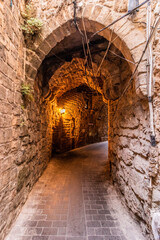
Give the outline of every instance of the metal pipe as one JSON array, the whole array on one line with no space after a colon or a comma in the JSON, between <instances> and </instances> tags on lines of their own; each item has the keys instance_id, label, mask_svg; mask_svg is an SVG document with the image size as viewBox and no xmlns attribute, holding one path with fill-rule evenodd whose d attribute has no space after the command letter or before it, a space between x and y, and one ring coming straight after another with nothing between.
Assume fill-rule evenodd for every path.
<instances>
[{"instance_id":1,"label":"metal pipe","mask_svg":"<svg viewBox=\"0 0 160 240\"><path fill-rule=\"evenodd\" d=\"M152 88L153 70L153 59L152 46L152 42L150 42L148 46L148 50L147 55L148 55L147 62L147 70L148 88L148 102L149 106L150 120L151 140L151 144L154 148L156 145L155 135L154 122L153 103L152 100ZM151 3L149 0L147 7L147 27L146 32L148 41L149 37L151 30Z\"/></svg>"},{"instance_id":2,"label":"metal pipe","mask_svg":"<svg viewBox=\"0 0 160 240\"><path fill-rule=\"evenodd\" d=\"M121 99L128 89L130 85L133 80L139 66L143 58L145 53L146 53L146 51L148 48L149 43L151 42L160 22L160 16L158 16L155 21L154 24L154 25L150 34L146 43L145 47L139 60L132 75L129 80L127 86L126 86L118 100L119 101L115 100L117 101L117 105L115 111L114 117L115 117L118 106L119 103Z\"/></svg>"}]
</instances>

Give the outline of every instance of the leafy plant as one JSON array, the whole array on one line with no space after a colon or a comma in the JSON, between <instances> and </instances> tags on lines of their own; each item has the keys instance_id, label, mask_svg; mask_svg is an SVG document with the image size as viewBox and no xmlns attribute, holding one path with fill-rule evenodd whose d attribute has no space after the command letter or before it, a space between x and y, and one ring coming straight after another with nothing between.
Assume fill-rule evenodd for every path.
<instances>
[{"instance_id":1,"label":"leafy plant","mask_svg":"<svg viewBox=\"0 0 160 240\"><path fill-rule=\"evenodd\" d=\"M23 83L21 89L22 96L27 100L32 101L34 100L33 93L32 95L33 91L30 85L26 83Z\"/></svg>"},{"instance_id":2,"label":"leafy plant","mask_svg":"<svg viewBox=\"0 0 160 240\"><path fill-rule=\"evenodd\" d=\"M21 14L24 20L24 24L21 26L22 30L25 35L30 35L32 36L39 33L41 30L43 26L43 24L42 20L34 17L33 16L32 10L30 5L26 5L26 7L25 12L22 12Z\"/></svg>"},{"instance_id":3,"label":"leafy plant","mask_svg":"<svg viewBox=\"0 0 160 240\"><path fill-rule=\"evenodd\" d=\"M21 127L25 126L25 120L23 119L21 119L20 126Z\"/></svg>"}]
</instances>

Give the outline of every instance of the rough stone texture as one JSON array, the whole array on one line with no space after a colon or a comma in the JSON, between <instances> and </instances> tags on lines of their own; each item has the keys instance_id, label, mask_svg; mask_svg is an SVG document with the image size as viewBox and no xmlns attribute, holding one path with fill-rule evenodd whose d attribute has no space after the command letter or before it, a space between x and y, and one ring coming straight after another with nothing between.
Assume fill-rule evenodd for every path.
<instances>
[{"instance_id":1,"label":"rough stone texture","mask_svg":"<svg viewBox=\"0 0 160 240\"><path fill-rule=\"evenodd\" d=\"M65 52L69 49L68 45L60 44L70 36L70 45L75 47L74 38L78 34L73 22L73 3L69 0L65 1L46 0L42 1L34 0L35 14L44 20L43 32L32 42L25 44L20 26L22 22L19 9L24 9L24 2L12 1L14 6L10 7L10 0L0 2L0 122L0 222L0 238L4 239L5 234L20 211L33 185L41 174L46 166L51 154L52 148L53 122L53 96L46 98L44 93L48 94L49 86L44 84L41 73L36 77L37 72L42 70L41 66L50 53L61 53L66 46ZM113 29L107 29L99 35L108 41L113 40L113 52L129 60L128 64L124 65L125 59L117 63L121 76L112 77L112 72L117 73L115 66L116 59L111 56L105 60L102 70L103 82L99 81L97 86L94 78L89 82L93 89L102 94L105 102L108 96L108 88L112 95L109 101L109 156L112 163L112 171L113 179L117 182L127 204L136 217L142 220L141 225L147 233L151 231L151 213L160 211L159 197L160 193L159 155L160 143L160 117L160 100L159 95L160 83L160 55L160 30L157 31L154 41L154 55L155 59L154 76L155 83L154 105L154 115L157 145L155 149L150 146L150 136L148 102L144 97L147 93L146 80L146 55L140 65L132 88L120 101L116 112L116 102L111 102L116 99L115 93L123 90L140 57L145 45L145 34L146 8L144 5L134 19L124 19L116 24ZM121 1L117 7L117 1L91 0L89 1L78 1L77 17L80 30L84 32L82 12L84 17L85 27L88 35L107 25L120 16L126 11L126 1ZM27 102L22 99L21 86L25 80L34 88L34 102ZM105 54L103 50L100 59L98 54L94 54L94 70L96 70ZM152 1L153 21L158 12L158 1ZM55 79L53 72L49 78ZM117 85L119 78L121 81L117 90ZM57 84L57 88L61 89L61 84ZM63 65L56 65L57 70ZM80 83L84 83L84 79L80 79ZM53 95L54 90L49 88ZM152 185L150 188L150 180L152 180ZM63 84L64 89L68 84ZM74 84L73 88L79 87Z\"/></svg>"},{"instance_id":2,"label":"rough stone texture","mask_svg":"<svg viewBox=\"0 0 160 240\"><path fill-rule=\"evenodd\" d=\"M0 184L0 239L4 239L5 235L12 223L19 213L23 204L26 200L29 192L36 181L44 170L51 155L52 136L48 119L49 104L45 104L39 105L39 101L35 93L34 95L35 101L32 102L23 100L21 92L21 86L25 79L24 67L25 63L25 48L22 32L20 28L21 23L20 10L20 3L14 2L12 8L10 6L10 1L1 1L0 4L0 84L0 157L0 173L1 177ZM31 86L33 87L34 83L32 81Z\"/></svg>"}]
</instances>

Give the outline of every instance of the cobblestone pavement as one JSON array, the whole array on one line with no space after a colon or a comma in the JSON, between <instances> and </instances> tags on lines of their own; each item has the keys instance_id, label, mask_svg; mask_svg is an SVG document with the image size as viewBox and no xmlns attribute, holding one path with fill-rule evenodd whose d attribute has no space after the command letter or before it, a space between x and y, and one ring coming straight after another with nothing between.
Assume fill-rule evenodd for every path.
<instances>
[{"instance_id":1,"label":"cobblestone pavement","mask_svg":"<svg viewBox=\"0 0 160 240\"><path fill-rule=\"evenodd\" d=\"M107 143L94 144L57 156L49 164L43 175L35 185L29 197L11 231L6 240L127 240L131 240L131 237L128 238L123 228L118 220L116 212L116 207L113 207L114 197L115 193L108 192L109 180L107 180L108 173L106 169L107 151ZM140 240L140 238L134 238L132 239Z\"/></svg>"}]
</instances>

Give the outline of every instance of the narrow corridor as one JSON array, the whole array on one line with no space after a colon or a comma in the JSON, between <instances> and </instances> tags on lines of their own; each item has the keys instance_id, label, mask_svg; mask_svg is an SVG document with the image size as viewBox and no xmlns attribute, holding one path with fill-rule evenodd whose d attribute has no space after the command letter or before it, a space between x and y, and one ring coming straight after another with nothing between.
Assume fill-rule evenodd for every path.
<instances>
[{"instance_id":1,"label":"narrow corridor","mask_svg":"<svg viewBox=\"0 0 160 240\"><path fill-rule=\"evenodd\" d=\"M119 200L114 188L107 177L109 174L107 170L107 142L94 144L74 150L64 154L58 155L52 159L44 173L37 183L35 185L29 196L29 197L11 231L6 240L143 240L139 229L126 213L123 213L124 210Z\"/></svg>"}]
</instances>

